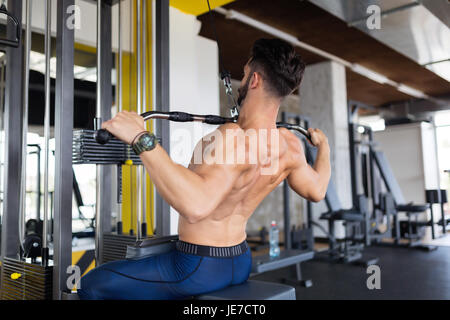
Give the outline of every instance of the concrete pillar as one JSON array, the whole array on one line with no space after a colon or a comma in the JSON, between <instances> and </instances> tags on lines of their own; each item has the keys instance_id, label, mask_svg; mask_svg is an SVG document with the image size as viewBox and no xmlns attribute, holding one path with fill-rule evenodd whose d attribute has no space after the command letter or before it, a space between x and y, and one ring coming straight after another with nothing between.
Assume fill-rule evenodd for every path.
<instances>
[{"instance_id":1,"label":"concrete pillar","mask_svg":"<svg viewBox=\"0 0 450 320\"><path fill-rule=\"evenodd\" d=\"M337 63L328 61L308 66L306 69L303 81L300 88L300 113L311 118L311 126L321 129L327 136L330 144L331 154L332 179L334 182L343 208L346 209L352 207L350 173L350 165L347 116L347 95L345 67ZM313 205L313 217L318 223L320 214L327 211L324 201ZM342 237L344 231L342 225L336 224L336 237ZM318 230L314 230L315 236L323 236L323 233ZM327 224L322 222L325 228Z\"/></svg>"}]
</instances>

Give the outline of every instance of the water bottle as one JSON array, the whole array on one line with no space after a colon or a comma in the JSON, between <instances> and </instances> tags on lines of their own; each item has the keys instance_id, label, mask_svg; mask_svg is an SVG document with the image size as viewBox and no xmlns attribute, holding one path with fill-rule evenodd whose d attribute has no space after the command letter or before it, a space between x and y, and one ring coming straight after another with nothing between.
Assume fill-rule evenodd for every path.
<instances>
[{"instance_id":1,"label":"water bottle","mask_svg":"<svg viewBox=\"0 0 450 320\"><path fill-rule=\"evenodd\" d=\"M270 230L269 235L270 249L269 254L271 258L275 258L279 256L280 255L279 240L279 230L275 221L272 221Z\"/></svg>"}]
</instances>

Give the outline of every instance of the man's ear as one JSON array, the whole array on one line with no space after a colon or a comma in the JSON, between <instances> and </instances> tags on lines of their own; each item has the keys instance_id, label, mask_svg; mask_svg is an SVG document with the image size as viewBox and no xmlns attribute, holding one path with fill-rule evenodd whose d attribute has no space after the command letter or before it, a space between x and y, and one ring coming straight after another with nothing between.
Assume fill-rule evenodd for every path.
<instances>
[{"instance_id":1,"label":"man's ear","mask_svg":"<svg viewBox=\"0 0 450 320\"><path fill-rule=\"evenodd\" d=\"M253 89L257 88L261 83L262 79L259 73L255 72L253 72L251 76L250 84L249 87Z\"/></svg>"}]
</instances>

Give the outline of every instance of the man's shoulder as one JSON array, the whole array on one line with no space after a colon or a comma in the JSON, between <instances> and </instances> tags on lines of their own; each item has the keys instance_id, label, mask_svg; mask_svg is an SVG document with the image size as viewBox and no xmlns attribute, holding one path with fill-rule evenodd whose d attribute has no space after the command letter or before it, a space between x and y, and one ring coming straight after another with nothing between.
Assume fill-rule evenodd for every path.
<instances>
[{"instance_id":1,"label":"man's shoulder","mask_svg":"<svg viewBox=\"0 0 450 320\"><path fill-rule=\"evenodd\" d=\"M240 131L244 130L236 123L234 122L230 122L219 126L217 130L222 131L220 132L224 133L231 131Z\"/></svg>"},{"instance_id":2,"label":"man's shoulder","mask_svg":"<svg viewBox=\"0 0 450 320\"><path fill-rule=\"evenodd\" d=\"M304 159L304 153L302 140L296 135L291 131L285 128L281 128L279 129L281 140L280 143L285 146L286 153L293 162L293 167L296 167L303 162L298 160Z\"/></svg>"}]
</instances>

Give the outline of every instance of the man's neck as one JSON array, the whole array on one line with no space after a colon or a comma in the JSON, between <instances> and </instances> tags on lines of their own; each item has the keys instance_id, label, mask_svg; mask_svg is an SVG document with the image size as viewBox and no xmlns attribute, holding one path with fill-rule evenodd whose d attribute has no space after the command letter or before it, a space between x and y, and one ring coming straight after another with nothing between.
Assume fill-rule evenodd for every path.
<instances>
[{"instance_id":1,"label":"man's neck","mask_svg":"<svg viewBox=\"0 0 450 320\"><path fill-rule=\"evenodd\" d=\"M279 107L279 103L275 101L266 99L251 97L253 98L246 101L245 100L240 111L238 122L241 128L275 128Z\"/></svg>"}]
</instances>

